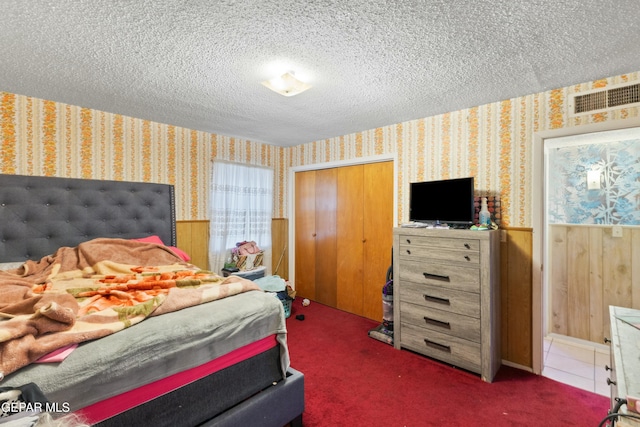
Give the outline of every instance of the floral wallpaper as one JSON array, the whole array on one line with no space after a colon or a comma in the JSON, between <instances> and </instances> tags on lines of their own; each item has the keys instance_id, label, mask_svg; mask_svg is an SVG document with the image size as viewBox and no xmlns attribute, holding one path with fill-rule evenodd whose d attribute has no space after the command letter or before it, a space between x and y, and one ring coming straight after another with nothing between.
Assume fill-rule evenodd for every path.
<instances>
[{"instance_id":1,"label":"floral wallpaper","mask_svg":"<svg viewBox=\"0 0 640 427\"><path fill-rule=\"evenodd\" d=\"M589 136L578 136L556 139L547 153L549 186L548 191L549 223L558 224L640 225L640 130L636 128L631 130L607 132L593 136L597 138L597 142L589 141ZM593 179L597 184L588 186L588 173L595 174Z\"/></svg>"},{"instance_id":2,"label":"floral wallpaper","mask_svg":"<svg viewBox=\"0 0 640 427\"><path fill-rule=\"evenodd\" d=\"M409 121L292 147L286 154L290 157L290 166L302 166L383 155L394 156L396 163L398 222L408 222L409 186L410 182L474 176L477 196L497 196L501 204L501 225L508 227L533 227L533 210L531 204L533 188L534 133L539 132L639 117L640 107L614 109L606 112L571 117L569 113L569 99L572 94L640 80L638 72L574 85L433 116Z\"/></svg>"},{"instance_id":3,"label":"floral wallpaper","mask_svg":"<svg viewBox=\"0 0 640 427\"><path fill-rule=\"evenodd\" d=\"M357 160L383 155L394 159L396 168L398 222L406 222L408 215L409 182L475 176L476 196L494 196L500 199L502 226L532 227L533 136L536 132L639 117L640 107L622 108L601 113L572 117L568 113L568 100L571 94L640 80L640 73L634 72L433 116L390 125L291 147L279 147L222 135L208 133L21 95L0 91L0 173L168 183L175 185L177 199L176 214L178 220L206 220L209 216L209 193L212 160L217 159L269 167L274 169L274 218L285 218L291 215L289 172L292 167Z\"/></svg>"},{"instance_id":4,"label":"floral wallpaper","mask_svg":"<svg viewBox=\"0 0 640 427\"><path fill-rule=\"evenodd\" d=\"M272 168L277 176L284 173L283 148L237 138L203 132L126 116L50 101L0 91L0 174L11 174L143 182L155 182L175 185L177 220L198 220L209 216L209 186L213 160L217 159ZM279 216L284 196L283 181L277 180L274 190L275 217Z\"/></svg>"}]
</instances>

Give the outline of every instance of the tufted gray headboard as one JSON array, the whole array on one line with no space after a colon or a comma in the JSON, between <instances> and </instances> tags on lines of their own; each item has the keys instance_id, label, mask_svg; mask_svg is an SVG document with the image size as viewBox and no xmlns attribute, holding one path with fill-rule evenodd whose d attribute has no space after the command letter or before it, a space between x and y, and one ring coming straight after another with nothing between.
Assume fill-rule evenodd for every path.
<instances>
[{"instance_id":1,"label":"tufted gray headboard","mask_svg":"<svg viewBox=\"0 0 640 427\"><path fill-rule=\"evenodd\" d=\"M176 246L174 191L173 185L148 183L12 175L0 175L0 262L24 261L28 259L36 260L53 253L61 246L75 246L79 243L99 237L124 238L135 238L158 235L166 245Z\"/></svg>"}]
</instances>

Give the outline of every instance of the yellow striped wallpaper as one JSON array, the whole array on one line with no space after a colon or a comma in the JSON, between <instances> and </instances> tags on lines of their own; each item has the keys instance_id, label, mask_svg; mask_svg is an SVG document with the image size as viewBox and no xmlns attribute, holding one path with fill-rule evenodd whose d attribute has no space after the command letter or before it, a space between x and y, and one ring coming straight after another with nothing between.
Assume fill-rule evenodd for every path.
<instances>
[{"instance_id":1,"label":"yellow striped wallpaper","mask_svg":"<svg viewBox=\"0 0 640 427\"><path fill-rule=\"evenodd\" d=\"M573 118L568 115L567 99L570 94L615 84L640 80L637 72L448 113L285 148L138 119L0 91L0 173L169 183L175 185L177 201L176 212L178 220L208 219L208 191L212 160L219 159L271 167L275 172L274 217L287 217L288 168L297 166L354 159L384 154L395 154L398 161L398 217L401 222L407 219L408 183L414 181L475 176L478 195L500 195L502 202L502 224L517 227L532 227L531 208L533 141L534 132L639 116L640 108L631 108Z\"/></svg>"},{"instance_id":2,"label":"yellow striped wallpaper","mask_svg":"<svg viewBox=\"0 0 640 427\"><path fill-rule=\"evenodd\" d=\"M0 145L2 149L0 173L166 183L175 185L177 220L208 218L208 191L212 158L273 167L276 175L281 177L284 164L283 148L183 128L9 93L0 92L1 105L0 116ZM282 185L275 185L276 215L281 215Z\"/></svg>"},{"instance_id":3,"label":"yellow striped wallpaper","mask_svg":"<svg viewBox=\"0 0 640 427\"><path fill-rule=\"evenodd\" d=\"M567 101L571 94L621 83L638 81L640 72L623 75L443 114L293 147L287 152L291 156L288 166L296 166L352 159L383 154L396 154L398 162L398 216L400 223L408 220L408 183L416 181L475 176L477 195L500 195L502 205L502 225L515 227L532 227L531 201L533 165L533 136L535 132L613 120L621 120L639 115L640 108L636 107L570 118Z\"/></svg>"}]
</instances>

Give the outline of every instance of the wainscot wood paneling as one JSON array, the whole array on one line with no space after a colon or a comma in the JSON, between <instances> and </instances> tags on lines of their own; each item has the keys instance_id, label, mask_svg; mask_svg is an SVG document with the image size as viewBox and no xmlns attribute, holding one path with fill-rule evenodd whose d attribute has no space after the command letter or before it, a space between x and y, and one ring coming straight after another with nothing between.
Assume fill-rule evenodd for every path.
<instances>
[{"instance_id":1,"label":"wainscot wood paneling","mask_svg":"<svg viewBox=\"0 0 640 427\"><path fill-rule=\"evenodd\" d=\"M532 368L532 285L533 234L531 228L505 228L500 231L501 235L500 252L500 283L502 359L521 366ZM209 221L177 221L178 247L191 255L193 264L208 267ZM284 252L277 274L284 279L289 280L289 249L287 245L289 237L289 220L285 218L274 218L271 223L271 228L273 247L272 268L275 273L283 248ZM640 230L634 230L633 249L634 264L640 267ZM640 283L640 271L636 272L635 289L636 302L640 304ZM624 231L631 236L631 230Z\"/></svg>"},{"instance_id":2,"label":"wainscot wood paneling","mask_svg":"<svg viewBox=\"0 0 640 427\"><path fill-rule=\"evenodd\" d=\"M177 239L177 246L186 252L191 256L193 264L209 270L208 261L209 225L209 220L193 220L191 221L176 221ZM272 271L287 281L289 268L288 263L288 219L284 218L274 218L272 221ZM277 269L280 258L284 249L284 253L278 269Z\"/></svg>"},{"instance_id":3,"label":"wainscot wood paneling","mask_svg":"<svg viewBox=\"0 0 640 427\"><path fill-rule=\"evenodd\" d=\"M176 221L177 246L191 256L191 263L204 269L209 269L208 260L209 226L209 220L194 220L190 221Z\"/></svg>"},{"instance_id":4,"label":"wainscot wood paneling","mask_svg":"<svg viewBox=\"0 0 640 427\"><path fill-rule=\"evenodd\" d=\"M502 359L518 365L532 368L532 262L533 240L532 228L507 228L501 230L501 246L500 250L501 273L500 290L501 300L501 327Z\"/></svg>"},{"instance_id":5,"label":"wainscot wood paneling","mask_svg":"<svg viewBox=\"0 0 640 427\"><path fill-rule=\"evenodd\" d=\"M288 235L289 222L287 218L272 218L272 273L281 277L286 280L289 280L289 262Z\"/></svg>"},{"instance_id":6,"label":"wainscot wood paneling","mask_svg":"<svg viewBox=\"0 0 640 427\"><path fill-rule=\"evenodd\" d=\"M561 334L585 340L601 343L610 329L608 311L610 305L632 308L640 308L640 227L620 227L622 235L618 238L613 235L611 226L565 225L550 225L550 266L549 293L551 297L551 313L550 332Z\"/></svg>"},{"instance_id":7,"label":"wainscot wood paneling","mask_svg":"<svg viewBox=\"0 0 640 427\"><path fill-rule=\"evenodd\" d=\"M533 236L531 228L507 228L501 230L501 285L501 354L503 360L532 369L532 246ZM196 265L206 265L208 257L208 221L178 221L177 226L179 247L191 255ZM273 261L273 271L275 271L283 248L285 253L277 273L288 281L288 249L286 245L288 241L288 218L274 218L272 222ZM640 230L636 230L634 259L636 267L635 277L640 277L640 247L638 243L640 236ZM640 303L640 285L636 284L636 296Z\"/></svg>"}]
</instances>

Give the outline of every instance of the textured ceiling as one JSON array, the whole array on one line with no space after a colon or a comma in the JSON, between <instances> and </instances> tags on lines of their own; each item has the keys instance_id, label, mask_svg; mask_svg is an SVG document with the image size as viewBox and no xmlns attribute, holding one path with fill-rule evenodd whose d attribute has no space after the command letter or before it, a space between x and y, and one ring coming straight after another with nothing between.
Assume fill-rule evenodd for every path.
<instances>
[{"instance_id":1,"label":"textured ceiling","mask_svg":"<svg viewBox=\"0 0 640 427\"><path fill-rule=\"evenodd\" d=\"M0 90L276 145L291 146L598 79L640 70L640 5L637 0L422 0L213 1L203 0L2 0L0 4ZM314 87L290 99L269 91L260 82L291 69Z\"/></svg>"}]
</instances>

